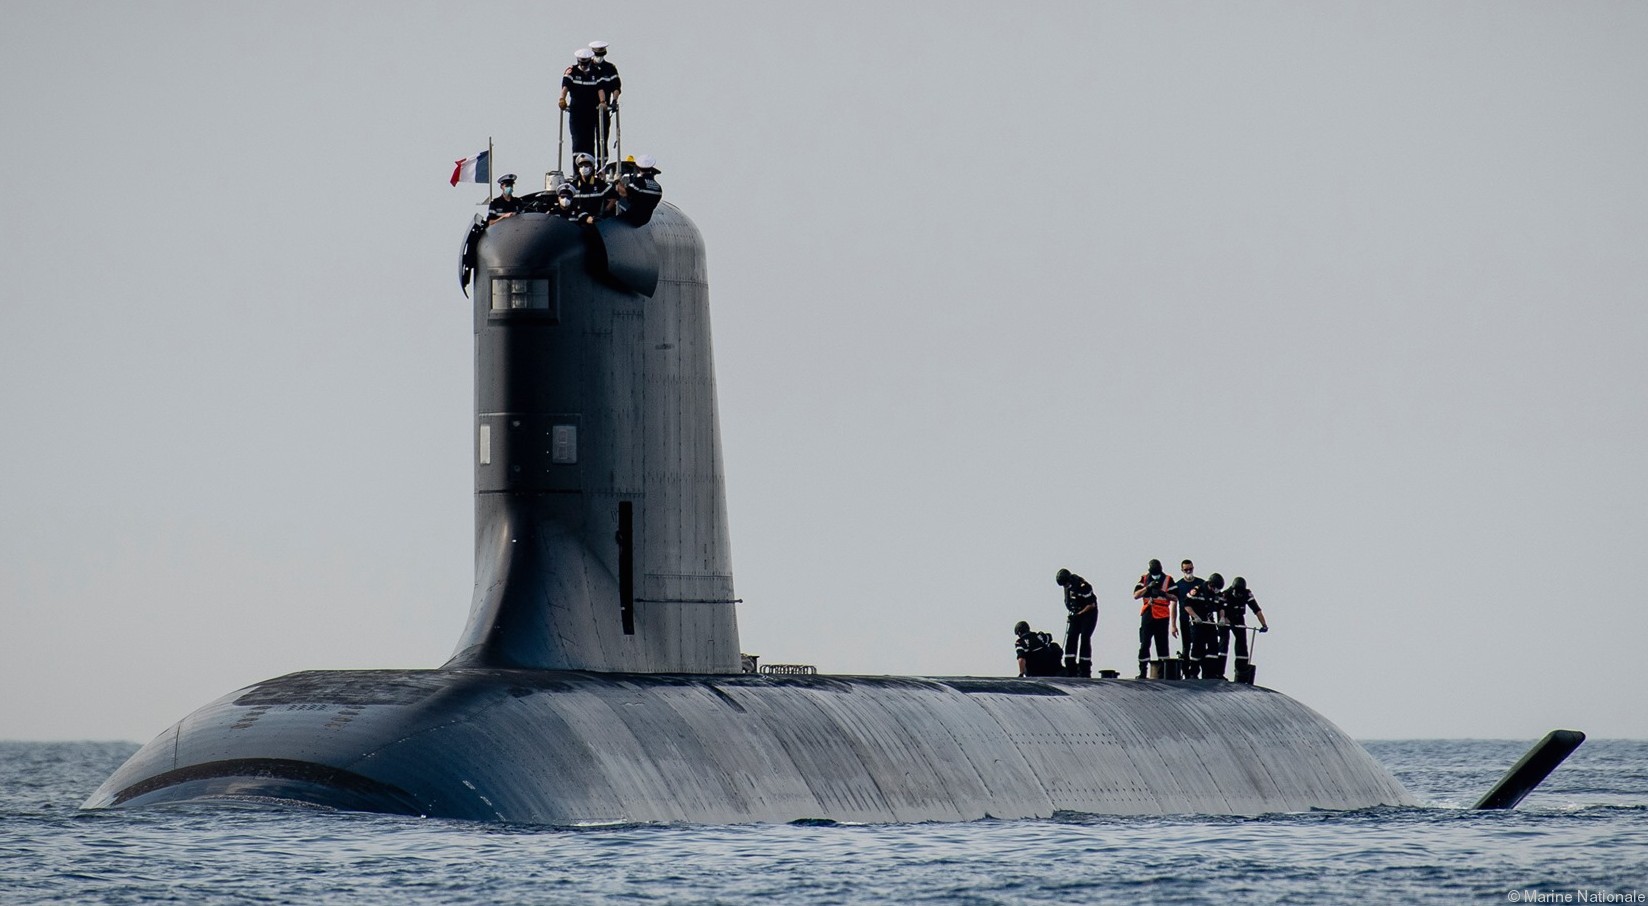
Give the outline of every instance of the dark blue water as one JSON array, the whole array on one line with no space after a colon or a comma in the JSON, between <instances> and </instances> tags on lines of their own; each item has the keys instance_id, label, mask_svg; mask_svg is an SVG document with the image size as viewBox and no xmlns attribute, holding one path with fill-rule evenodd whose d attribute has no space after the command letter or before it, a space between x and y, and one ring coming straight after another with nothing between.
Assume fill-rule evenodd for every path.
<instances>
[{"instance_id":1,"label":"dark blue water","mask_svg":"<svg viewBox=\"0 0 1648 906\"><path fill-rule=\"evenodd\" d=\"M137 747L129 744L0 743L0 903L268 902L639 903L1090 903L1433 903L1578 902L1576 890L1625 902L1648 902L1648 742L1590 740L1515 812L1464 811L1522 752L1527 742L1433 741L1371 742L1367 747L1431 808L1267 816L1255 819L1058 817L1053 820L893 826L635 826L573 830L256 807L185 807L81 813L77 805Z\"/></svg>"}]
</instances>

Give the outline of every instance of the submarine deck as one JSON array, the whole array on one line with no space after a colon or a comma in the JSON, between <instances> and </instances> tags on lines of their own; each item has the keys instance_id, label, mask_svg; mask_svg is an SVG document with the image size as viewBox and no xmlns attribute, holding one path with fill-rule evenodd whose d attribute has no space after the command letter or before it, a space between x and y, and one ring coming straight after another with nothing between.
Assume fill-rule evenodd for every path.
<instances>
[{"instance_id":1,"label":"submarine deck","mask_svg":"<svg viewBox=\"0 0 1648 906\"><path fill-rule=\"evenodd\" d=\"M86 808L231 798L276 799L365 811L565 825L640 822L733 823L813 819L888 822L1048 816L1059 810L1107 814L1242 814L1416 804L1398 782L1342 731L1307 707L1271 689L1216 681L629 674L458 668L452 670L306 671L255 684L201 708L143 748L87 801Z\"/></svg>"}]
</instances>

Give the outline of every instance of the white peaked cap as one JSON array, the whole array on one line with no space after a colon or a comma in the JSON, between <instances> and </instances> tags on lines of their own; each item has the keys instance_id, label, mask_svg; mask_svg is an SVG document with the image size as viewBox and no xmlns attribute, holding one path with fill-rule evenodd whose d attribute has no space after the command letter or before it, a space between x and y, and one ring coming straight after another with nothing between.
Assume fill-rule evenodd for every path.
<instances>
[{"instance_id":1,"label":"white peaked cap","mask_svg":"<svg viewBox=\"0 0 1648 906\"><path fill-rule=\"evenodd\" d=\"M609 46L608 42L602 41L591 41L588 46L591 50L597 52L606 50Z\"/></svg>"},{"instance_id":2,"label":"white peaked cap","mask_svg":"<svg viewBox=\"0 0 1648 906\"><path fill-rule=\"evenodd\" d=\"M578 48L574 54L575 58L580 60L591 59L594 57L594 52L587 48Z\"/></svg>"},{"instance_id":3,"label":"white peaked cap","mask_svg":"<svg viewBox=\"0 0 1648 906\"><path fill-rule=\"evenodd\" d=\"M656 159L651 154L642 154L637 157L635 161L637 168L642 169L651 169L656 168Z\"/></svg>"}]
</instances>

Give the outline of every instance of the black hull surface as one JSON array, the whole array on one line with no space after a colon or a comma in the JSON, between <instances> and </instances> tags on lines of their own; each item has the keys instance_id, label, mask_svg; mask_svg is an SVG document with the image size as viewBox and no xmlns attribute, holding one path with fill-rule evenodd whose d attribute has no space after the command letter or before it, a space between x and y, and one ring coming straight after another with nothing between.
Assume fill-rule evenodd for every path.
<instances>
[{"instance_id":1,"label":"black hull surface","mask_svg":"<svg viewBox=\"0 0 1648 906\"><path fill-rule=\"evenodd\" d=\"M275 800L354 810L465 819L568 825L644 822L739 823L825 819L849 822L895 822L1044 817L1061 810L1124 815L1191 813L1236 815L1416 804L1397 781L1341 730L1302 704L1265 688L1211 681L670 675L458 668L427 671L333 671L296 673L249 687L201 708L139 751L86 802L90 808L225 799Z\"/></svg>"}]
</instances>

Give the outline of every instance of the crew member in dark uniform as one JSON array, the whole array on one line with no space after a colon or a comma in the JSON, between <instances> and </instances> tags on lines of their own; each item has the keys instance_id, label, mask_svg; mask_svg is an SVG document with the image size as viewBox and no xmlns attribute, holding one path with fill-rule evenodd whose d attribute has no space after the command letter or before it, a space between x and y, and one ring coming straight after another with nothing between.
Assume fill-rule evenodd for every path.
<instances>
[{"instance_id":1,"label":"crew member in dark uniform","mask_svg":"<svg viewBox=\"0 0 1648 906\"><path fill-rule=\"evenodd\" d=\"M489 207L489 219L494 221L503 217L520 211L522 207L521 200L514 195L516 178L515 174L506 174L499 178L500 194L493 199Z\"/></svg>"},{"instance_id":2,"label":"crew member in dark uniform","mask_svg":"<svg viewBox=\"0 0 1648 906\"><path fill-rule=\"evenodd\" d=\"M1026 621L1019 621L1015 626L1016 641L1015 648L1019 676L1047 676L1056 675L1059 671L1058 656L1049 636L1046 632L1033 632Z\"/></svg>"},{"instance_id":3,"label":"crew member in dark uniform","mask_svg":"<svg viewBox=\"0 0 1648 906\"><path fill-rule=\"evenodd\" d=\"M1202 621L1196 625L1195 643L1191 653L1192 661L1200 664L1200 677L1208 679L1219 677L1224 672L1220 654L1227 643L1229 631L1223 615L1225 581L1220 573L1212 573L1197 593L1198 607Z\"/></svg>"},{"instance_id":4,"label":"crew member in dark uniform","mask_svg":"<svg viewBox=\"0 0 1648 906\"><path fill-rule=\"evenodd\" d=\"M579 152L573 156L574 174L570 184L574 193L573 207L577 220L582 223L591 223L605 215L608 203L614 196L612 186L596 172L594 159L589 153Z\"/></svg>"},{"instance_id":5,"label":"crew member in dark uniform","mask_svg":"<svg viewBox=\"0 0 1648 906\"><path fill-rule=\"evenodd\" d=\"M603 112L606 98L594 65L594 54L589 48L581 48L575 52L575 64L564 71L558 107L569 112L569 128L574 154L585 153L593 155L595 148L595 136L599 115Z\"/></svg>"},{"instance_id":6,"label":"crew member in dark uniform","mask_svg":"<svg viewBox=\"0 0 1648 906\"><path fill-rule=\"evenodd\" d=\"M1195 621L1208 618L1203 615L1205 609L1194 598L1205 584L1203 580L1194 575L1194 563L1186 558L1181 564L1182 576L1173 583L1173 590L1179 605L1180 656L1184 678L1195 678L1199 672L1199 662L1191 657L1191 652L1196 636Z\"/></svg>"},{"instance_id":7,"label":"crew member in dark uniform","mask_svg":"<svg viewBox=\"0 0 1648 906\"><path fill-rule=\"evenodd\" d=\"M1064 590L1064 601L1068 614L1067 632L1064 647L1064 671L1067 676L1092 677L1092 637L1097 621L1097 600L1089 582L1067 569L1060 569L1056 575L1056 581Z\"/></svg>"},{"instance_id":8,"label":"crew member in dark uniform","mask_svg":"<svg viewBox=\"0 0 1648 906\"><path fill-rule=\"evenodd\" d=\"M594 68L601 87L605 95L606 107L601 113L599 137L600 151L597 157L601 160L609 159L610 127L610 118L617 110L617 102L622 90L621 78L615 66L606 59L608 43L603 41L593 41L588 45L594 56Z\"/></svg>"},{"instance_id":9,"label":"crew member in dark uniform","mask_svg":"<svg viewBox=\"0 0 1648 906\"><path fill-rule=\"evenodd\" d=\"M655 159L650 154L643 154L636 158L634 172L626 172L614 186L620 198L619 207L619 219L637 226L642 226L649 222L662 197L662 189L655 177L661 171L657 168Z\"/></svg>"},{"instance_id":10,"label":"crew member in dark uniform","mask_svg":"<svg viewBox=\"0 0 1648 906\"><path fill-rule=\"evenodd\" d=\"M1232 581L1230 589L1225 594L1224 611L1229 627L1230 637L1235 647L1234 666L1235 675L1239 678L1245 673L1249 660L1248 638L1245 623L1245 612L1250 609L1258 619L1260 625L1259 632L1268 632L1268 623L1255 597L1247 585L1245 578L1238 576ZM1220 662L1220 679L1223 673L1224 659L1221 653Z\"/></svg>"},{"instance_id":11,"label":"crew member in dark uniform","mask_svg":"<svg viewBox=\"0 0 1648 906\"><path fill-rule=\"evenodd\" d=\"M578 213L574 205L576 193L571 183L562 183L556 190L555 204L552 213L570 220L578 220Z\"/></svg>"},{"instance_id":12,"label":"crew member in dark uniform","mask_svg":"<svg viewBox=\"0 0 1648 906\"><path fill-rule=\"evenodd\" d=\"M1165 676L1165 663L1169 656L1169 634L1177 635L1178 631L1173 619L1174 599L1170 581L1163 570L1159 560L1153 559L1148 564L1147 572L1141 576L1133 591L1133 597L1141 601L1140 649L1138 656L1141 680L1148 675L1151 641L1155 640L1159 664L1163 665Z\"/></svg>"}]
</instances>

